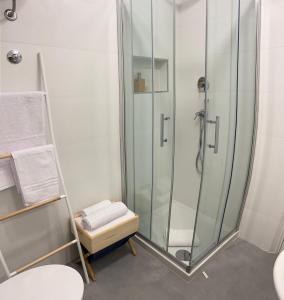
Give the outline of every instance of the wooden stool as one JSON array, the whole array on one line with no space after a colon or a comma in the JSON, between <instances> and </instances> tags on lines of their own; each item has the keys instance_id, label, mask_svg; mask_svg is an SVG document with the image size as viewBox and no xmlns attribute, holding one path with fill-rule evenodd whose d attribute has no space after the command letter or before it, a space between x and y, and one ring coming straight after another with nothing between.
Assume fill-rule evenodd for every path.
<instances>
[{"instance_id":1,"label":"wooden stool","mask_svg":"<svg viewBox=\"0 0 284 300\"><path fill-rule=\"evenodd\" d=\"M136 214L129 210L127 214L113 221L108 224L97 229L93 231L88 231L83 228L80 215L79 213L75 214L75 222L77 229L80 242L84 246L85 250L84 257L87 269L90 276L93 281L95 281L96 275L89 261L89 257L95 254L99 255L105 252L109 252L115 248L127 242L131 252L136 257L136 252L135 245L131 238L138 231L139 223L139 218Z\"/></svg>"}]
</instances>

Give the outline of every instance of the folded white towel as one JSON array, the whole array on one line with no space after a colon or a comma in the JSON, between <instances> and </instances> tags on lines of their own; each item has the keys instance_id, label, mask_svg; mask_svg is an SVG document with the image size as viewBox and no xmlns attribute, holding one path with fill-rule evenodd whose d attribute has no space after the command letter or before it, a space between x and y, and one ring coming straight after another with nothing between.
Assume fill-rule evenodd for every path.
<instances>
[{"instance_id":1,"label":"folded white towel","mask_svg":"<svg viewBox=\"0 0 284 300\"><path fill-rule=\"evenodd\" d=\"M82 223L85 229L91 231L105 225L114 220L126 214L128 210L126 206L121 202L115 202L110 205L99 210L92 214L87 216L82 219Z\"/></svg>"},{"instance_id":2,"label":"folded white towel","mask_svg":"<svg viewBox=\"0 0 284 300\"><path fill-rule=\"evenodd\" d=\"M45 102L44 93L40 92L27 92L25 93L0 93L0 152L10 152L33 147L40 146L46 144L45 115ZM13 178L9 159L0 161L0 191L15 185Z\"/></svg>"},{"instance_id":3,"label":"folded white towel","mask_svg":"<svg viewBox=\"0 0 284 300\"><path fill-rule=\"evenodd\" d=\"M109 206L110 204L111 206L111 201L109 200L104 200L91 206L82 210L81 212L81 216L84 217L85 217L94 213L95 213L101 209Z\"/></svg>"},{"instance_id":4,"label":"folded white towel","mask_svg":"<svg viewBox=\"0 0 284 300\"><path fill-rule=\"evenodd\" d=\"M53 145L46 145L13 152L12 153L15 171L15 180L21 193L24 203L26 206L34 204L37 202L53 197L59 196L59 180L55 155L55 150Z\"/></svg>"},{"instance_id":5,"label":"folded white towel","mask_svg":"<svg viewBox=\"0 0 284 300\"><path fill-rule=\"evenodd\" d=\"M169 243L169 247L192 247L193 235L193 230L191 229L170 229ZM200 246L199 245L200 242L198 236L195 236L194 243L194 247Z\"/></svg>"}]
</instances>

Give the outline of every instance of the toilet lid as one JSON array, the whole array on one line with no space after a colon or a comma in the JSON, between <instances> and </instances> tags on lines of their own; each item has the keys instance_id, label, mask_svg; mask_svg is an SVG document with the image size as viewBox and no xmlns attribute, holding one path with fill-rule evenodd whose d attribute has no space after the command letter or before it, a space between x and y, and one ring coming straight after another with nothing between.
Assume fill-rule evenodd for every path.
<instances>
[{"instance_id":1,"label":"toilet lid","mask_svg":"<svg viewBox=\"0 0 284 300\"><path fill-rule=\"evenodd\" d=\"M78 272L72 268L62 265L45 265L24 272L9 279L0 285L0 290L1 300L54 300L60 300L64 299L73 300L81 300L83 296L84 286L82 278Z\"/></svg>"}]
</instances>

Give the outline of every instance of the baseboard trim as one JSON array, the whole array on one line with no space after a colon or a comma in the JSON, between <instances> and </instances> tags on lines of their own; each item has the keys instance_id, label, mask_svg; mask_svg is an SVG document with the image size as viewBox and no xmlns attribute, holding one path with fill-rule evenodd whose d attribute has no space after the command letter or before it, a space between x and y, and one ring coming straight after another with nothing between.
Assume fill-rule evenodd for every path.
<instances>
[{"instance_id":1,"label":"baseboard trim","mask_svg":"<svg viewBox=\"0 0 284 300\"><path fill-rule=\"evenodd\" d=\"M162 261L174 272L178 275L182 277L183 279L188 280L203 266L214 256L221 250L226 246L227 246L234 241L239 238L239 231L237 231L230 236L226 239L207 256L194 267L192 269L189 274L184 268L183 268L179 266L167 256L150 244L140 236L135 236L134 238L136 242L153 255Z\"/></svg>"}]
</instances>

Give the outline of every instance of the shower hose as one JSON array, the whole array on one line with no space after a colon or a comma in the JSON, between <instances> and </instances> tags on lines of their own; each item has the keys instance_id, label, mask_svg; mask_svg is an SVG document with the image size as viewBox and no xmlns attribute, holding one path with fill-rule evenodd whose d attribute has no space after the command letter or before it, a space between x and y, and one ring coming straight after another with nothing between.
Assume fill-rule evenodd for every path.
<instances>
[{"instance_id":1,"label":"shower hose","mask_svg":"<svg viewBox=\"0 0 284 300\"><path fill-rule=\"evenodd\" d=\"M204 125L205 116L205 112L203 109L195 114L195 118L193 119L197 119L198 117L199 123L199 135L198 150L197 157L196 155L195 165L197 173L201 175L202 174L203 164L203 136L205 124Z\"/></svg>"}]
</instances>

